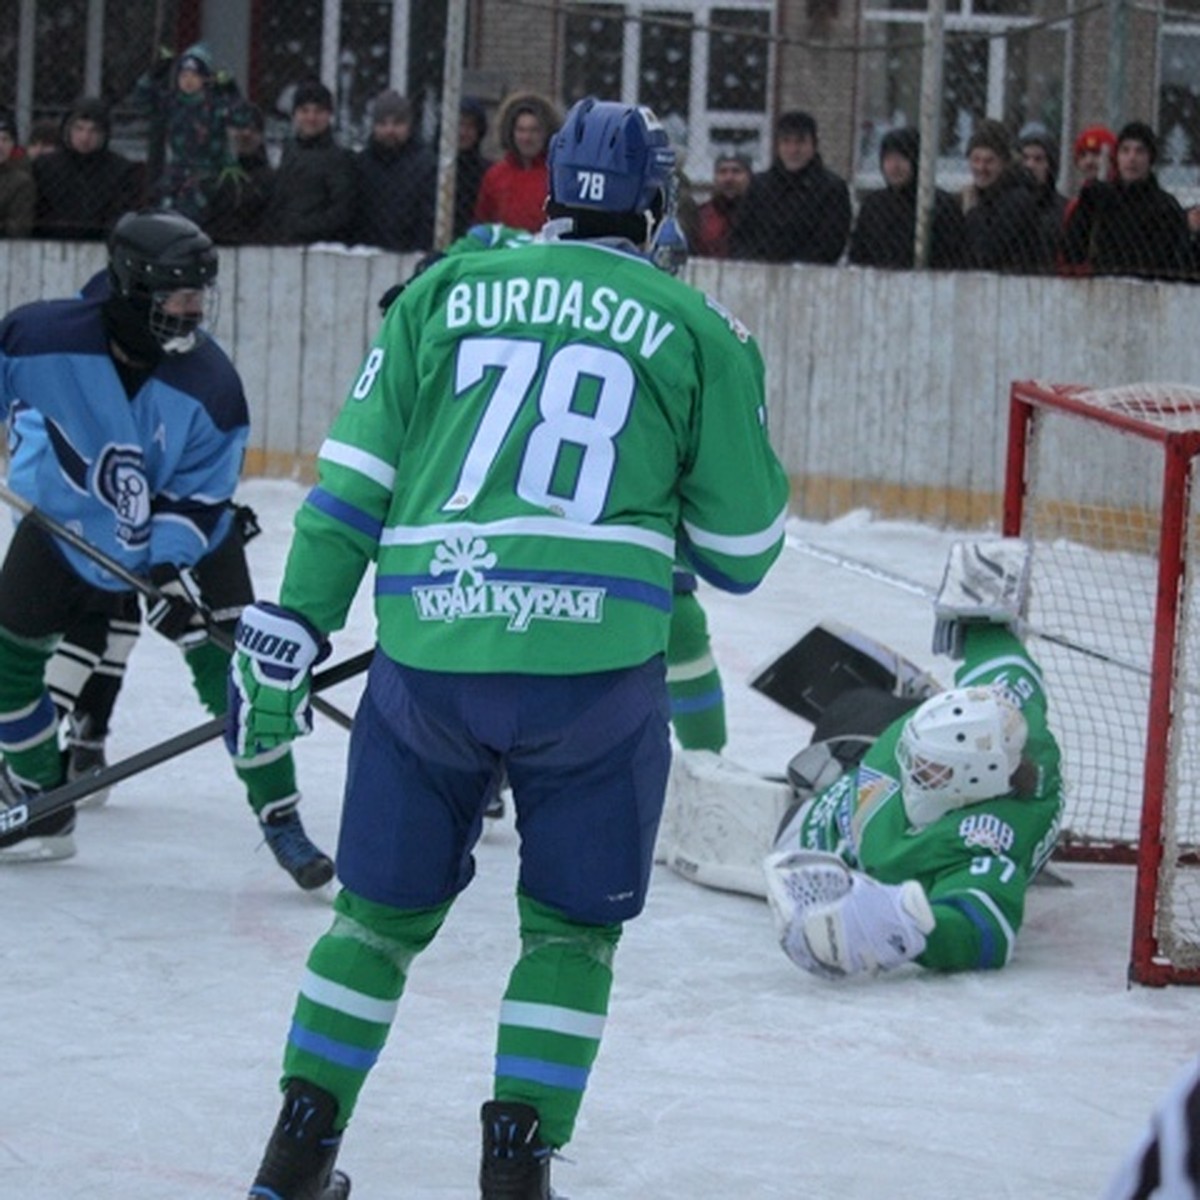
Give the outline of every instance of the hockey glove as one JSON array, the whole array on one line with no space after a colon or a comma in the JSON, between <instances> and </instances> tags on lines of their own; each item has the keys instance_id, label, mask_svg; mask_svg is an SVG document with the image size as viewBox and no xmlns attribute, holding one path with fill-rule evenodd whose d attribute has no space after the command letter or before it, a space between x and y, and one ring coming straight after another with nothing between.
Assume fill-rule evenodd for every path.
<instances>
[{"instance_id":1,"label":"hockey glove","mask_svg":"<svg viewBox=\"0 0 1200 1200\"><path fill-rule=\"evenodd\" d=\"M827 967L814 956L804 936L804 923L811 912L823 910L842 899L850 890L852 873L840 857L825 852L795 850L774 852L764 860L768 899L781 946L789 958L802 969L827 978L837 978L837 973Z\"/></svg>"},{"instance_id":2,"label":"hockey glove","mask_svg":"<svg viewBox=\"0 0 1200 1200\"><path fill-rule=\"evenodd\" d=\"M850 888L839 900L809 910L802 920L800 933L806 950L823 969L821 973L839 978L860 974L892 970L920 955L935 924L933 913L921 885L911 880L898 885L882 884L859 872L850 872Z\"/></svg>"},{"instance_id":3,"label":"hockey glove","mask_svg":"<svg viewBox=\"0 0 1200 1200\"><path fill-rule=\"evenodd\" d=\"M1029 566L1029 549L1020 539L999 539L985 542L956 542L951 548L940 588L934 602L935 626L932 650L962 659L965 627L972 623L1013 625L1022 617L1028 596Z\"/></svg>"},{"instance_id":4,"label":"hockey glove","mask_svg":"<svg viewBox=\"0 0 1200 1200\"><path fill-rule=\"evenodd\" d=\"M145 597L147 623L156 631L185 650L193 649L207 639L208 633L198 587L189 569L162 562L151 567L149 574L150 581L158 590L158 597Z\"/></svg>"},{"instance_id":5,"label":"hockey glove","mask_svg":"<svg viewBox=\"0 0 1200 1200\"><path fill-rule=\"evenodd\" d=\"M229 701L225 735L226 746L231 754L245 758L262 753L310 732L313 725L311 703L311 668L329 654L329 642L299 614L274 604L256 603L245 608L235 631L235 647L230 666Z\"/></svg>"}]
</instances>

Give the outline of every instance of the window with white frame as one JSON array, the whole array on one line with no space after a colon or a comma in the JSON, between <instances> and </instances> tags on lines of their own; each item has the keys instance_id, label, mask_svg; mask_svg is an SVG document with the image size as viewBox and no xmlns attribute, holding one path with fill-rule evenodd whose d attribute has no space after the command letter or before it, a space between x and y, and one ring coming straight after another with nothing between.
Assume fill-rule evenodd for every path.
<instances>
[{"instance_id":1,"label":"window with white frame","mask_svg":"<svg viewBox=\"0 0 1200 1200\"><path fill-rule=\"evenodd\" d=\"M939 186L954 188L966 182L965 147L977 122L986 116L1002 121L1015 135L1032 126L1040 126L1065 145L1071 119L1065 103L1065 80L1072 39L1070 21L1046 25L1066 15L1065 0L948 0L937 170ZM893 0L890 6L864 8L862 37L867 48L862 57L860 140L857 149L856 184L860 187L880 186L878 151L883 134L898 126L919 127L923 44L926 15L925 0Z\"/></svg>"},{"instance_id":2,"label":"window with white frame","mask_svg":"<svg viewBox=\"0 0 1200 1200\"><path fill-rule=\"evenodd\" d=\"M769 36L773 27L773 0L722 0L717 4L691 3L686 0L630 0L628 4L594 5L567 15L564 55L564 99L569 103L587 94L652 107L680 150L684 171L697 182L710 180L715 155L732 149L747 153L758 167L766 167L770 158L768 104L773 59Z\"/></svg>"},{"instance_id":3,"label":"window with white frame","mask_svg":"<svg viewBox=\"0 0 1200 1200\"><path fill-rule=\"evenodd\" d=\"M1200 187L1200 0L1172 0L1172 8L1166 13L1161 27L1158 60L1158 130L1160 137L1160 152L1156 169L1163 186L1192 191Z\"/></svg>"}]
</instances>

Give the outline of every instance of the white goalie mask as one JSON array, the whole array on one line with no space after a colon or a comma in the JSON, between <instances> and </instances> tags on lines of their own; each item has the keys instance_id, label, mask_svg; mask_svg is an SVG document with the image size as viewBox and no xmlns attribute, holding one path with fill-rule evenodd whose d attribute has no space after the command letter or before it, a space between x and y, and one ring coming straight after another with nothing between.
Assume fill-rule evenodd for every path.
<instances>
[{"instance_id":1,"label":"white goalie mask","mask_svg":"<svg viewBox=\"0 0 1200 1200\"><path fill-rule=\"evenodd\" d=\"M954 809L1008 793L1027 738L1027 724L1018 707L999 689L980 686L946 691L927 700L911 715L901 734L897 748L905 810L911 824L920 829Z\"/></svg>"}]
</instances>

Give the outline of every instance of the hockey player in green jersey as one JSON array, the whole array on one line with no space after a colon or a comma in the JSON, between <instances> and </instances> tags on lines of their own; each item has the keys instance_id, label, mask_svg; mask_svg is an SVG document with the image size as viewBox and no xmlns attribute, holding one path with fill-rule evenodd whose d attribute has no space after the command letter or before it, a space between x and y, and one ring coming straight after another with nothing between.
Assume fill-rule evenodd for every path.
<instances>
[{"instance_id":1,"label":"hockey player in green jersey","mask_svg":"<svg viewBox=\"0 0 1200 1200\"><path fill-rule=\"evenodd\" d=\"M1055 846L1062 809L1060 751L1047 723L1047 700L1039 668L1011 627L1019 618L1025 575L1025 550L1019 543L955 544L936 604L935 646L961 658L953 689L936 694L886 728L858 763L801 805L784 826L766 863L768 893L785 953L803 969L830 979L893 969L910 960L939 971L999 968L1008 962L1023 918L1026 889Z\"/></svg>"},{"instance_id":2,"label":"hockey player in green jersey","mask_svg":"<svg viewBox=\"0 0 1200 1200\"><path fill-rule=\"evenodd\" d=\"M319 480L300 511L278 604L256 604L242 613L231 677L230 749L267 752L310 728L309 672L346 616L367 566L373 565L378 647L354 725L337 861L341 885L333 927L312 948L283 1056L284 1105L249 1195L280 1200L345 1195L349 1184L333 1166L343 1132L389 1030L410 969L472 876L485 799L502 769L511 783L521 846L517 901L521 946L500 1006L492 1099L483 1104L479 1189L484 1200L547 1200L551 1154L569 1140L604 1029L621 926L643 909L670 758L665 662L676 555L716 586L739 592L756 587L781 549L789 483L767 440L761 356L744 326L713 301L655 268L644 253L665 210L665 186L675 155L649 110L588 99L577 104L551 145L547 212L558 235L507 252L450 255L416 277L393 304L319 456Z\"/></svg>"}]
</instances>

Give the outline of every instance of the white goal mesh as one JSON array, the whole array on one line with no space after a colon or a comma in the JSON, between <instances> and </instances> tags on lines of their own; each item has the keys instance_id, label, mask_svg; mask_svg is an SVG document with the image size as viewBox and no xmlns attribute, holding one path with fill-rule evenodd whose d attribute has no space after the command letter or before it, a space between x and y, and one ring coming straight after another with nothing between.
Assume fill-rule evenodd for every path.
<instances>
[{"instance_id":1,"label":"white goal mesh","mask_svg":"<svg viewBox=\"0 0 1200 1200\"><path fill-rule=\"evenodd\" d=\"M1167 384L1145 384L1099 390L1022 382L1013 386L1004 532L1024 537L1031 545L1030 645L1046 672L1054 730L1062 742L1067 792L1062 857L1139 863L1132 973L1140 982L1200 982L1200 752L1200 616L1190 580L1198 529L1193 479L1200 448L1200 388Z\"/></svg>"}]
</instances>

